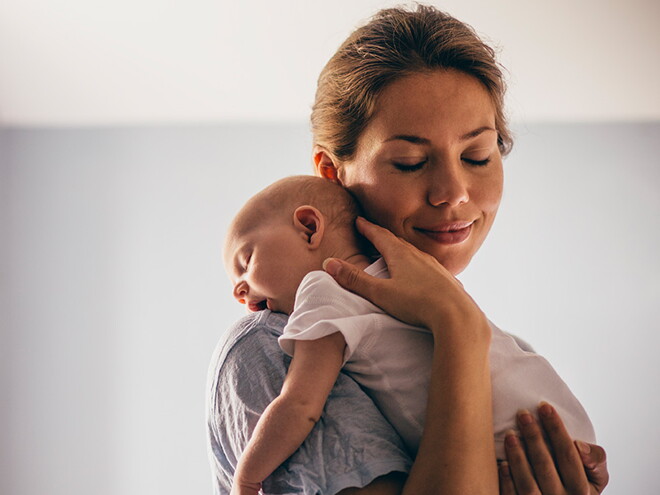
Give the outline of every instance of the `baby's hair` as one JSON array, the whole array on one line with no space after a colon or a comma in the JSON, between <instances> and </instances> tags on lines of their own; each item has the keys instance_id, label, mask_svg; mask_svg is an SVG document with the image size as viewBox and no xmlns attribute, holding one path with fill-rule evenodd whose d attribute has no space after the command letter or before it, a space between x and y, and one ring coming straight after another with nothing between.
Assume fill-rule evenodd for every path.
<instances>
[{"instance_id":1,"label":"baby's hair","mask_svg":"<svg viewBox=\"0 0 660 495\"><path fill-rule=\"evenodd\" d=\"M328 225L334 228L353 227L356 217L361 214L359 205L350 193L343 187L326 179L309 175L301 175L288 177L279 180L269 186L253 197L250 202L258 203L264 214L280 214L290 217L298 206L311 205L318 209L326 218Z\"/></svg>"}]
</instances>

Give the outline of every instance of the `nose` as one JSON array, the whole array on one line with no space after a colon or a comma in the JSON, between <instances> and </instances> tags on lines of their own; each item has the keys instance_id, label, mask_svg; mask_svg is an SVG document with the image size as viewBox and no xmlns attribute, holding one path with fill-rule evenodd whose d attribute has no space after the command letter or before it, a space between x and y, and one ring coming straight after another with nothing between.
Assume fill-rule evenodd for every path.
<instances>
[{"instance_id":1,"label":"nose","mask_svg":"<svg viewBox=\"0 0 660 495\"><path fill-rule=\"evenodd\" d=\"M246 304L246 297L249 291L248 284L244 281L239 281L234 287L233 291L233 295L238 302L242 304Z\"/></svg>"},{"instance_id":2,"label":"nose","mask_svg":"<svg viewBox=\"0 0 660 495\"><path fill-rule=\"evenodd\" d=\"M427 198L429 203L433 206L439 206L445 204L451 206L456 206L469 201L468 184L468 177L464 170L460 157L456 159L448 160L435 164L428 186Z\"/></svg>"}]
</instances>

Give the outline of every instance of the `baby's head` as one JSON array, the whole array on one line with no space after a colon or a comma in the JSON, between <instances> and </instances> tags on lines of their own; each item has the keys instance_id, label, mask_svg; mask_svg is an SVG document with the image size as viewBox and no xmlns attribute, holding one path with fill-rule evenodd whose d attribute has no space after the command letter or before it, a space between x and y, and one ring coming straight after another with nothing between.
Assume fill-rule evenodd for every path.
<instances>
[{"instance_id":1,"label":"baby's head","mask_svg":"<svg viewBox=\"0 0 660 495\"><path fill-rule=\"evenodd\" d=\"M234 286L233 294L238 301L246 304L251 312L265 309L290 314L293 309L297 289L305 275L311 271L322 269L322 262L329 257L347 259L361 253L361 246L354 228L354 221L359 212L357 204L350 194L342 187L328 180L312 176L294 176L277 181L251 198L239 212L230 225L224 247L225 268Z\"/></svg>"}]
</instances>

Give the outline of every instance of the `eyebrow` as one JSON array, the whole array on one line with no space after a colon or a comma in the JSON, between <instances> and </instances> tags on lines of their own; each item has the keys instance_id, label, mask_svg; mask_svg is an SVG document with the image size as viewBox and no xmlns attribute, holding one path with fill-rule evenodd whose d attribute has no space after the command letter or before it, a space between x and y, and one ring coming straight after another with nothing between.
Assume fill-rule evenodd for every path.
<instances>
[{"instance_id":1,"label":"eyebrow","mask_svg":"<svg viewBox=\"0 0 660 495\"><path fill-rule=\"evenodd\" d=\"M401 134L399 135L395 135L383 141L384 143L396 140L401 140L409 142L415 144L430 144L431 141L429 139L414 135L409 135ZM459 137L459 141L465 141L473 138L478 136L484 132L489 131L497 131L493 128L488 126L482 126L463 135Z\"/></svg>"},{"instance_id":2,"label":"eyebrow","mask_svg":"<svg viewBox=\"0 0 660 495\"><path fill-rule=\"evenodd\" d=\"M413 135L395 135L383 141L384 143L396 140L401 140L413 143L414 144L429 144L430 140L425 138Z\"/></svg>"},{"instance_id":3,"label":"eyebrow","mask_svg":"<svg viewBox=\"0 0 660 495\"><path fill-rule=\"evenodd\" d=\"M486 131L491 131L498 132L494 128L487 126L482 126L461 136L458 140L463 141L476 137Z\"/></svg>"}]
</instances>

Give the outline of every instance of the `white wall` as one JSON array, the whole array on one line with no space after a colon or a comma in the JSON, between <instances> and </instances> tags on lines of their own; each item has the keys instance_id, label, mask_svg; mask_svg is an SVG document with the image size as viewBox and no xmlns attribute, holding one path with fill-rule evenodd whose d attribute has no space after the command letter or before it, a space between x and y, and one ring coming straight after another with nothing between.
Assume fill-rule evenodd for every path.
<instances>
[{"instance_id":1,"label":"white wall","mask_svg":"<svg viewBox=\"0 0 660 495\"><path fill-rule=\"evenodd\" d=\"M0 3L0 125L72 125L180 122L255 121L306 121L320 69L350 31L379 8L400 3L392 0L277 1L193 0L181 3L152 0L120 0L106 3L97 0L5 0ZM580 0L528 1L448 0L434 3L472 25L502 49L502 60L511 74L510 110L517 121L654 120L660 119L660 95L657 90L660 71L658 61L660 3L653 0Z\"/></svg>"},{"instance_id":2,"label":"white wall","mask_svg":"<svg viewBox=\"0 0 660 495\"><path fill-rule=\"evenodd\" d=\"M282 175L308 172L310 142L306 126L261 125L140 128L81 130L13 130L0 133L3 157L0 169L3 209L0 291L7 296L3 325L2 431L0 493L11 495L134 494L209 493L210 485L204 438L204 385L211 352L222 331L244 311L233 299L221 264L220 249L228 220L249 195ZM660 431L655 414L660 408L660 372L656 357L659 341L660 249L660 170L657 155L659 124L519 126L517 146L506 162L506 196L491 236L461 279L494 322L529 341L554 364L591 413L600 442L608 449L612 479L609 494L659 493L660 485L654 470L660 454Z\"/></svg>"}]
</instances>

